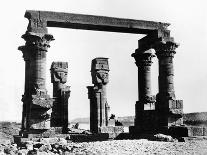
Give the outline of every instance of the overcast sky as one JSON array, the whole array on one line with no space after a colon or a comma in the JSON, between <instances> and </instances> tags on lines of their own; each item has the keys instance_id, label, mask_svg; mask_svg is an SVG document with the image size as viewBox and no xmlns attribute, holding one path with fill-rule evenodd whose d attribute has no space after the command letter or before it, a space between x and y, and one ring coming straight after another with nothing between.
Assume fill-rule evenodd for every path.
<instances>
[{"instance_id":1,"label":"overcast sky","mask_svg":"<svg viewBox=\"0 0 207 155\"><path fill-rule=\"evenodd\" d=\"M0 17L1 21L0 30L1 55L0 60L0 120L6 120L21 121L22 107L21 97L24 92L24 62L21 51L17 50L18 46L22 46L26 43L20 36L25 33L27 27L28 21L24 16L25 10L40 10L97 15L163 22L172 23L169 27L171 34L180 45L174 58L175 78L175 91L177 99L184 99L184 112L190 112L207 111L207 103L206 99L207 93L207 67L206 63L207 57L207 52L206 48L207 40L207 21L206 0L145 0L141 1L135 0L56 0L37 0L33 1L25 0L21 0L15 1L7 0L1 2L0 9ZM135 103L138 99L137 68L131 55L138 46L138 39L143 36L132 34L127 34L68 29L54 28L49 28L49 33L54 36L55 41L51 42L51 47L48 51L47 56L47 85L48 93L52 96L52 87L49 70L52 61L67 61L69 64L68 83L71 87L71 96L69 100L69 120L78 117L89 117L89 103L86 86L92 85L90 73L91 60L96 57L105 57L109 58L110 72L110 82L108 83L107 92L108 102L111 107L111 113L121 116L134 115L135 111ZM152 68L152 92L155 96L157 92L158 71L157 58L154 58L154 62Z\"/></svg>"}]
</instances>

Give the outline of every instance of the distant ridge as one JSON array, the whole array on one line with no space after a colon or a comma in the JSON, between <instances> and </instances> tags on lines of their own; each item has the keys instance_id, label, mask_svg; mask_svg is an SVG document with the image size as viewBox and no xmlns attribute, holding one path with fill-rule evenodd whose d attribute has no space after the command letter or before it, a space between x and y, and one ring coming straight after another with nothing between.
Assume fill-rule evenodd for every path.
<instances>
[{"instance_id":1,"label":"distant ridge","mask_svg":"<svg viewBox=\"0 0 207 155\"><path fill-rule=\"evenodd\" d=\"M184 124L189 125L196 125L197 127L197 125L201 126L199 125L207 126L207 112L197 112L193 113L185 113L183 116ZM116 119L121 122L122 122L124 126L130 126L134 124L134 116L124 116L122 117L117 117ZM69 123L83 123L88 124L90 122L90 118L89 117L87 118L78 118L74 119Z\"/></svg>"}]
</instances>

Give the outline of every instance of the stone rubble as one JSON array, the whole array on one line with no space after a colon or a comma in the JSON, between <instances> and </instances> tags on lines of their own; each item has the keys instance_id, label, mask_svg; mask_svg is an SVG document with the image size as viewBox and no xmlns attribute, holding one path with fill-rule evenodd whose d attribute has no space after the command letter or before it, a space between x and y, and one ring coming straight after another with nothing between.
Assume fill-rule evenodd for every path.
<instances>
[{"instance_id":1,"label":"stone rubble","mask_svg":"<svg viewBox=\"0 0 207 155\"><path fill-rule=\"evenodd\" d=\"M153 141L149 141L145 139L135 140L121 140L105 141L87 142L77 143L68 141L62 138L58 138L59 141L54 143L49 143L46 141L37 142L27 141L24 146L19 147L15 144L0 144L0 155L4 155L8 154L13 155L55 155L59 154L62 155L71 155L80 154L84 155L89 154L112 154L116 155L121 154L129 154L133 155L144 154L174 154L178 155L185 154L207 154L207 140L190 140L186 142L173 142Z\"/></svg>"}]
</instances>

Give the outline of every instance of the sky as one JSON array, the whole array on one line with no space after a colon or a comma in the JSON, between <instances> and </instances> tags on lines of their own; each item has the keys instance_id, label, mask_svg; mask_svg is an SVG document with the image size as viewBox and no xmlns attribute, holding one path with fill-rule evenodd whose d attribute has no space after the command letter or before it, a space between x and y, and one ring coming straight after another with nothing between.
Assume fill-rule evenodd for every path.
<instances>
[{"instance_id":1,"label":"sky","mask_svg":"<svg viewBox=\"0 0 207 155\"><path fill-rule=\"evenodd\" d=\"M207 52L206 48L207 40L207 13L206 6L207 2L204 0L142 0L61 0L57 1L53 0L37 0L33 1L25 0L8 0L1 2L0 9L0 17L1 21L0 28L0 41L1 45L0 68L1 75L0 78L0 121L16 121L20 122L22 113L22 105L21 98L24 91L24 72L25 66L21 51L17 50L18 46L22 46L26 43L21 37L25 32L27 27L28 21L24 16L25 10L38 10L97 15L124 18L162 22L166 22L172 24L168 27L171 31L171 36L181 45L177 48L174 63L175 76L174 78L176 98L184 101L184 113L207 111L207 104L206 100L207 88L207 66L206 68ZM107 94L108 102L111 108L111 112L117 116L131 116L135 114L135 103L138 99L138 89L137 68L131 55L138 46L138 40L143 36L141 35L81 30L57 28L48 28L48 32L54 36L55 40L50 43L51 46L47 53L47 77L46 86L49 94L52 98L52 85L50 77L50 66L53 61L67 61L69 65L68 81L67 84L71 86L71 95L69 99L69 120L79 117L89 117L89 101L86 87L92 85L90 72L91 60L96 57L105 57L109 58L110 71L109 74L109 82L107 86ZM158 69L157 58L154 58L152 68L152 94L156 95L158 91Z\"/></svg>"}]
</instances>

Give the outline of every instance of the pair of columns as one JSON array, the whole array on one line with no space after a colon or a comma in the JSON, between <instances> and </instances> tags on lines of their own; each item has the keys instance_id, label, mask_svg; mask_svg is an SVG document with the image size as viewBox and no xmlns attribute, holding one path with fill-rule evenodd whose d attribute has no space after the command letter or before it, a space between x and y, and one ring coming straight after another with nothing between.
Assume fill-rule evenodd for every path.
<instances>
[{"instance_id":1,"label":"pair of columns","mask_svg":"<svg viewBox=\"0 0 207 155\"><path fill-rule=\"evenodd\" d=\"M174 76L173 61L175 50L178 46L175 42L171 41L163 42L165 41L159 41L153 45L154 50L159 62L159 77L158 79L159 91L156 98L151 94L151 71L152 58L155 57L151 50L145 50L146 48L139 47L131 56L135 58L136 64L138 67L138 82L139 100L136 104L135 115L135 126L142 126L145 119L148 118L144 118L144 106L147 104L155 104L155 111L152 115L154 122L147 122L150 123L157 124L159 129L161 127L166 127L172 125L178 125L182 124L182 120L178 119L182 117L182 101L175 99L174 84L173 78Z\"/></svg>"}]
</instances>

